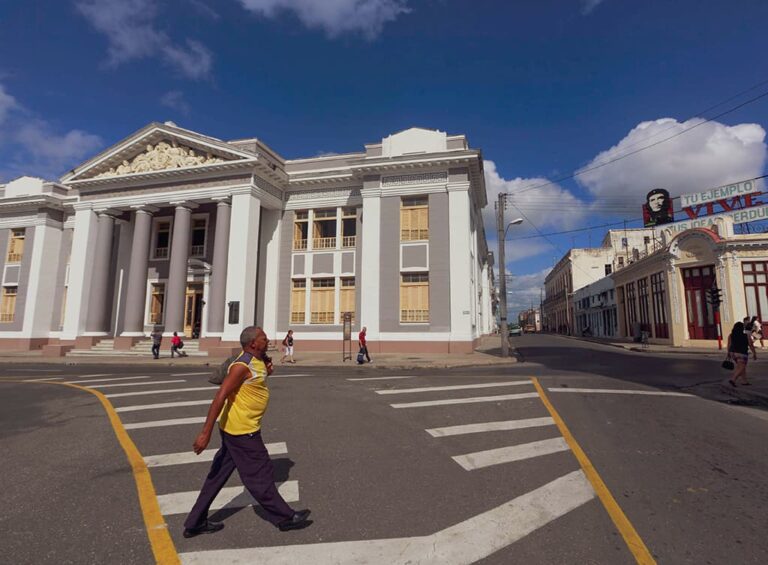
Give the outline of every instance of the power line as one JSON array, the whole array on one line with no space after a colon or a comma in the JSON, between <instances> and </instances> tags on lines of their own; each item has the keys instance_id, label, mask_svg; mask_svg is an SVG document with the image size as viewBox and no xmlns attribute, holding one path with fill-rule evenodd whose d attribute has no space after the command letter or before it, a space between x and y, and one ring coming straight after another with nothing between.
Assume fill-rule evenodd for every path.
<instances>
[{"instance_id":1,"label":"power line","mask_svg":"<svg viewBox=\"0 0 768 565\"><path fill-rule=\"evenodd\" d=\"M642 147L636 150L625 153L607 161L598 164L588 168L580 169L570 174L557 178L554 180L523 188L514 192L517 195L532 190L548 186L583 175L583 174L603 167L659 145L680 136L716 119L731 113L745 106L768 96L768 90L735 106L717 114L698 123L675 134ZM768 81L766 81L730 98L729 100L740 97L744 92L748 92L754 89ZM711 108L714 108L722 105L726 102L721 102ZM697 116L693 116L684 121L687 121Z\"/></svg>"}]
</instances>

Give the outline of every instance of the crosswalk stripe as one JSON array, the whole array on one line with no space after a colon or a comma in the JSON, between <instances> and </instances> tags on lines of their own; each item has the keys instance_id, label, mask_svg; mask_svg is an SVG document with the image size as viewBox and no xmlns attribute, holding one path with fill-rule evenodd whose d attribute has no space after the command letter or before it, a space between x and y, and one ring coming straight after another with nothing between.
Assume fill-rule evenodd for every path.
<instances>
[{"instance_id":1,"label":"crosswalk stripe","mask_svg":"<svg viewBox=\"0 0 768 565\"><path fill-rule=\"evenodd\" d=\"M378 377L356 378L348 378L347 381L369 381L384 380L407 379L414 378L414 376L387 376L383 377Z\"/></svg>"},{"instance_id":2,"label":"crosswalk stripe","mask_svg":"<svg viewBox=\"0 0 768 565\"><path fill-rule=\"evenodd\" d=\"M310 374L273 374L268 377L269 379L280 378L302 377L314 376Z\"/></svg>"},{"instance_id":3,"label":"crosswalk stripe","mask_svg":"<svg viewBox=\"0 0 768 565\"><path fill-rule=\"evenodd\" d=\"M595 493L582 471L578 470L568 474L492 509L430 535L415 537L315 543L280 546L200 551L179 554L183 565L228 565L234 563L268 563L272 565L293 565L297 563L311 563L315 565L337 565L341 563L374 563L401 564L406 563L467 565L478 562L499 551L594 499Z\"/></svg>"},{"instance_id":4,"label":"crosswalk stripe","mask_svg":"<svg viewBox=\"0 0 768 565\"><path fill-rule=\"evenodd\" d=\"M625 389L603 389L581 388L565 388L553 387L548 389L549 392L560 392L583 393L608 394L622 394L639 395L662 396L689 397L696 397L690 394L677 392L656 391Z\"/></svg>"},{"instance_id":5,"label":"crosswalk stripe","mask_svg":"<svg viewBox=\"0 0 768 565\"><path fill-rule=\"evenodd\" d=\"M189 491L166 494L157 496L162 515L185 514L189 512L197 499L199 491ZM226 508L241 508L258 504L243 486L224 487L212 504L210 510L218 510ZM287 503L299 501L299 488L298 481L293 480L278 484L278 490Z\"/></svg>"},{"instance_id":6,"label":"crosswalk stripe","mask_svg":"<svg viewBox=\"0 0 768 565\"><path fill-rule=\"evenodd\" d=\"M61 377L36 377L34 378L26 378L22 381L25 382L32 382L43 381L58 380L62 380L65 378Z\"/></svg>"},{"instance_id":7,"label":"crosswalk stripe","mask_svg":"<svg viewBox=\"0 0 768 565\"><path fill-rule=\"evenodd\" d=\"M531 398L535 398L539 396L535 391L530 393L523 393L504 395L476 397L449 399L390 404L394 408L402 408L421 407L449 405L475 403L492 402L496 402L508 400L513 400Z\"/></svg>"},{"instance_id":8,"label":"crosswalk stripe","mask_svg":"<svg viewBox=\"0 0 768 565\"><path fill-rule=\"evenodd\" d=\"M90 383L99 382L97 383L129 380L147 379L152 378L149 376L133 376L129 377L110 378L106 379L102 378L90 380L84 380L68 381L69 384L77 384Z\"/></svg>"},{"instance_id":9,"label":"crosswalk stripe","mask_svg":"<svg viewBox=\"0 0 768 565\"><path fill-rule=\"evenodd\" d=\"M178 373L173 373L169 375L173 377L182 376L192 376L209 375L213 372L210 371L206 371L208 372L200 372Z\"/></svg>"},{"instance_id":10,"label":"crosswalk stripe","mask_svg":"<svg viewBox=\"0 0 768 565\"><path fill-rule=\"evenodd\" d=\"M492 388L522 385L533 385L528 379L524 381L513 381L490 383L479 383L467 385L460 385L440 386L399 389L379 390L375 391L377 394L384 395L429 392L445 391L473 389Z\"/></svg>"},{"instance_id":11,"label":"crosswalk stripe","mask_svg":"<svg viewBox=\"0 0 768 565\"><path fill-rule=\"evenodd\" d=\"M523 444L487 450L453 457L453 459L467 471L478 469L494 465L517 461L569 450L568 444L562 436Z\"/></svg>"},{"instance_id":12,"label":"crosswalk stripe","mask_svg":"<svg viewBox=\"0 0 768 565\"><path fill-rule=\"evenodd\" d=\"M187 381L181 378L180 380L166 380L156 381L137 383L121 383L99 384L95 384L90 388L100 388L119 387L142 386L162 384L179 383Z\"/></svg>"},{"instance_id":13,"label":"crosswalk stripe","mask_svg":"<svg viewBox=\"0 0 768 565\"><path fill-rule=\"evenodd\" d=\"M114 398L138 396L172 393L176 393L198 391L214 391L218 388L215 386L204 386L202 387L189 387L173 389L167 389L131 392L123 393L114 393L104 395L108 398Z\"/></svg>"},{"instance_id":14,"label":"crosswalk stripe","mask_svg":"<svg viewBox=\"0 0 768 565\"><path fill-rule=\"evenodd\" d=\"M124 428L128 430L135 429L140 429L162 427L177 425L205 423L206 417L191 417L189 418L182 418L134 423L124 424Z\"/></svg>"},{"instance_id":15,"label":"crosswalk stripe","mask_svg":"<svg viewBox=\"0 0 768 565\"><path fill-rule=\"evenodd\" d=\"M93 374L89 375L79 375L78 379L79 378L83 379L87 378L91 378L100 377L111 376L111 374Z\"/></svg>"},{"instance_id":16,"label":"crosswalk stripe","mask_svg":"<svg viewBox=\"0 0 768 565\"><path fill-rule=\"evenodd\" d=\"M219 449L208 449L197 455L190 451L186 452L156 455L143 457L147 467L152 468L211 461ZM266 443L265 445L268 451L271 456L288 454L286 442Z\"/></svg>"},{"instance_id":17,"label":"crosswalk stripe","mask_svg":"<svg viewBox=\"0 0 768 565\"><path fill-rule=\"evenodd\" d=\"M186 401L173 402L144 405L131 406L116 408L115 411L119 413L124 412L129 412L147 410L153 409L170 408L203 405L207 405L211 403L212 399L204 399L206 400Z\"/></svg>"},{"instance_id":18,"label":"crosswalk stripe","mask_svg":"<svg viewBox=\"0 0 768 565\"><path fill-rule=\"evenodd\" d=\"M426 429L427 432L434 437L442 437L466 434L497 431L521 429L544 426L554 425L554 420L550 417L542 417L538 418L534 418L515 420L499 421L480 423L460 425L438 428Z\"/></svg>"}]
</instances>

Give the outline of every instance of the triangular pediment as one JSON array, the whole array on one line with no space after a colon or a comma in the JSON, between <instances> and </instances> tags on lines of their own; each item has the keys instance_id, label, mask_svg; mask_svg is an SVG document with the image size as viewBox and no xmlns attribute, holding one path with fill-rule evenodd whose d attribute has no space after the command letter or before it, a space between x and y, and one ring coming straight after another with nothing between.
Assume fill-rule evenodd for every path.
<instances>
[{"instance_id":1,"label":"triangular pediment","mask_svg":"<svg viewBox=\"0 0 768 565\"><path fill-rule=\"evenodd\" d=\"M151 124L104 151L63 177L62 182L93 181L179 170L191 170L229 163L252 161L258 156L217 139L202 135L167 124Z\"/></svg>"}]
</instances>

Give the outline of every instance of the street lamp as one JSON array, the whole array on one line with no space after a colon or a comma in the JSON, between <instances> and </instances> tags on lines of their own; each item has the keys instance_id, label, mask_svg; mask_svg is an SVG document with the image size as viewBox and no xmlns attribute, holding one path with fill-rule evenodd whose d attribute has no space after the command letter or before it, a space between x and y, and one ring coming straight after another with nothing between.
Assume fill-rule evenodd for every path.
<instances>
[{"instance_id":1,"label":"street lamp","mask_svg":"<svg viewBox=\"0 0 768 565\"><path fill-rule=\"evenodd\" d=\"M505 243L507 231L511 225L518 225L523 222L523 218L518 218L505 225L504 218L504 214L506 203L506 194L500 193L497 206L497 219L500 286L500 321L501 349L502 357L506 358L509 354L509 341L507 315L506 265L505 262Z\"/></svg>"}]
</instances>

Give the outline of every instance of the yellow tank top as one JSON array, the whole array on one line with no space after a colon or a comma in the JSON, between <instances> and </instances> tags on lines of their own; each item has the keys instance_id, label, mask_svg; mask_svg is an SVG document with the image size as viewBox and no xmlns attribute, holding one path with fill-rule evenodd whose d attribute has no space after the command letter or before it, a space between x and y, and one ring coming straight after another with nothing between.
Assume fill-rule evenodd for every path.
<instances>
[{"instance_id":1,"label":"yellow tank top","mask_svg":"<svg viewBox=\"0 0 768 565\"><path fill-rule=\"evenodd\" d=\"M260 430L262 417L266 410L269 399L269 391L266 385L267 370L264 362L249 353L243 352L229 367L239 364L244 365L249 369L250 375L246 377L241 386L228 397L219 421L220 428L225 432L232 435L240 435L252 433Z\"/></svg>"}]
</instances>

